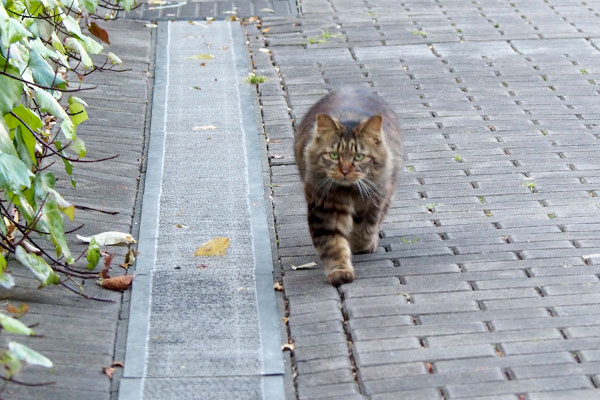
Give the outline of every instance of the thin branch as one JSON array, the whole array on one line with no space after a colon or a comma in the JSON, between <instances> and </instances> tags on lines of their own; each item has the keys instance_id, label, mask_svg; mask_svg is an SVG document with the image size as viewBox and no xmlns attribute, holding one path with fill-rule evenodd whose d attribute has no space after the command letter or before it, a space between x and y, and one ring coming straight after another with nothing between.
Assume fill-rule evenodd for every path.
<instances>
[{"instance_id":1,"label":"thin branch","mask_svg":"<svg viewBox=\"0 0 600 400\"><path fill-rule=\"evenodd\" d=\"M49 90L54 90L66 93L76 92L86 90L92 90L97 88L97 86L89 87L89 88L67 89L62 89L54 87L49 87L41 85L34 83L13 75L9 74L4 71L3 70L0 74L9 77L27 84L33 86L38 87L42 89Z\"/></svg>"},{"instance_id":2,"label":"thin branch","mask_svg":"<svg viewBox=\"0 0 600 400\"><path fill-rule=\"evenodd\" d=\"M107 302L114 303L115 301L110 299L106 299L94 297L95 296L90 296L75 289L63 282L59 283L66 288L74 293L79 295L89 300L94 300L103 302Z\"/></svg>"}]
</instances>

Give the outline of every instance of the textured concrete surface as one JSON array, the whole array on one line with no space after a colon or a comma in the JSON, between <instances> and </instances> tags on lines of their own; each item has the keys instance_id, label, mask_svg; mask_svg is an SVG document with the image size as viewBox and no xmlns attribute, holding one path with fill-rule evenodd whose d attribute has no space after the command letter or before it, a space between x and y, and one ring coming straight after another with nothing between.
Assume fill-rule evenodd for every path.
<instances>
[{"instance_id":1,"label":"textured concrete surface","mask_svg":"<svg viewBox=\"0 0 600 400\"><path fill-rule=\"evenodd\" d=\"M266 398L276 387L263 381L271 381L279 375L279 392L275 396L281 397L283 367L273 288L269 241L262 241L263 247L258 246L252 235L267 229L262 174L252 177L249 168L260 170L252 88L244 82L248 72L247 55L239 25L227 22L191 24L187 22L161 22L158 33L157 63L166 66L161 72L157 69L153 117L162 114L162 118L154 119L150 142L148 170L144 200L141 229L155 245L143 260L144 270L137 269L143 283L133 287L132 304L140 312L129 326L125 371L120 398L168 399L243 398L253 399ZM230 244L224 256L194 256L194 252L205 242L219 236L228 237ZM260 255L259 251L268 257L268 265L257 265ZM255 279L259 270L263 271L260 284Z\"/></svg>"},{"instance_id":2,"label":"textured concrete surface","mask_svg":"<svg viewBox=\"0 0 600 400\"><path fill-rule=\"evenodd\" d=\"M271 78L259 87L269 151L276 234L290 339L295 343L293 377L297 398L443 399L454 398L535 399L600 398L597 361L600 305L598 268L600 205L598 199L600 96L600 3L561 1L452 1L436 0L396 1L303 0L303 15L298 18L262 18L262 33L250 25L247 29L256 72ZM306 228L304 204L292 153L294 124L319 97L341 84L370 87L386 98L399 114L406 135L407 163L391 209L382 230L380 247L375 254L355 256L357 280L336 290L324 283L322 270L291 270L291 265L317 260Z\"/></svg>"}]
</instances>

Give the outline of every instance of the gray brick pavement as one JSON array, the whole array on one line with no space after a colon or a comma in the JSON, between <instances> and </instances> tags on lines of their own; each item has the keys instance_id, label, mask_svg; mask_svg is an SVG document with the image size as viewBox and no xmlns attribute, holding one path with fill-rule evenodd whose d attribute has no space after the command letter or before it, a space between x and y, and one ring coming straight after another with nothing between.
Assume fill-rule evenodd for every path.
<instances>
[{"instance_id":1,"label":"gray brick pavement","mask_svg":"<svg viewBox=\"0 0 600 400\"><path fill-rule=\"evenodd\" d=\"M285 293L290 305L289 339L309 348L331 342L336 357L319 359L318 364L297 361L295 382L300 398L361 394L373 399L419 398L466 398L507 399L598 398L599 335L596 256L600 212L598 196L598 78L600 5L549 0L460 2L443 0L369 3L346 0L304 0L302 18L262 18L263 35L250 25L247 30L257 72L279 78L259 86L267 125L276 120L278 129L266 129L269 154L290 155L291 127L320 96L339 84L373 87L395 107L406 135L407 166L382 232L381 249L373 255L357 256L357 280L336 290L324 287L318 271L293 271L289 265L316 260L306 230L301 189L291 158L271 163L275 225ZM310 364L321 370L356 368L355 386L344 373L329 375L330 380L312 386ZM322 32L335 34L325 44L308 43ZM269 110L268 103L277 98L278 114ZM344 348L343 337L352 341Z\"/></svg>"}]
</instances>

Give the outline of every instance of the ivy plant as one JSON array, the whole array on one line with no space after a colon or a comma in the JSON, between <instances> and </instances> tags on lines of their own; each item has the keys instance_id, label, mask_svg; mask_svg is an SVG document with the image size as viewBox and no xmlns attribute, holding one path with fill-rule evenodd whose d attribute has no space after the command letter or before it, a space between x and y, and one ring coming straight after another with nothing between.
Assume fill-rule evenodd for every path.
<instances>
[{"instance_id":1,"label":"ivy plant","mask_svg":"<svg viewBox=\"0 0 600 400\"><path fill-rule=\"evenodd\" d=\"M98 70L117 70L121 62L115 54L104 52L103 42L109 43L108 33L95 21L117 18L119 11L127 11L135 6L135 0L0 0L0 286L9 289L16 284L7 266L7 258L12 257L38 279L41 287L59 284L75 292L82 294L66 282L73 277L96 279L97 273L75 268L74 263L78 257L71 252L66 239L64 218L75 219L75 206L66 201L57 189L55 176L47 167L58 160L71 178L71 185L77 185L72 175L74 166L79 162L93 162L102 160L82 160L87 154L85 143L77 134L78 126L88 119L83 92L92 87L85 87L84 77ZM0 349L0 365L4 367L2 379L16 382L13 377L21 368L23 363L52 367L52 361L24 345L10 341L6 349ZM16 318L0 313L1 330L12 334L33 335L33 331ZM38 240L49 240L54 251L43 250L49 246L37 245ZM94 268L99 258L88 256L89 267ZM98 252L97 243L91 243L89 251L93 254Z\"/></svg>"}]
</instances>

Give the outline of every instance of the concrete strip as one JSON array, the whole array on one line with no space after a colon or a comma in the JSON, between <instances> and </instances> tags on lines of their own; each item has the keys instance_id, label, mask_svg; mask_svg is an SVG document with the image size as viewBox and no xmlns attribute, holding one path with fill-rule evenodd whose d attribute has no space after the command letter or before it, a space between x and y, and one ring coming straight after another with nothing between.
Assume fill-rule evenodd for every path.
<instances>
[{"instance_id":1,"label":"concrete strip","mask_svg":"<svg viewBox=\"0 0 600 400\"><path fill-rule=\"evenodd\" d=\"M241 388L250 398L283 399L283 361L280 348L279 323L273 290L271 251L265 207L260 154L254 116L254 89L242 81L250 70L240 25L224 22L200 25L186 22L160 22L158 31L156 84L148 163L140 232L140 248L145 247L140 257L133 291L124 376L119 399L165 399L219 392L217 398L232 398ZM195 248L216 236L226 236L232 241L225 257L194 257Z\"/></svg>"}]
</instances>

